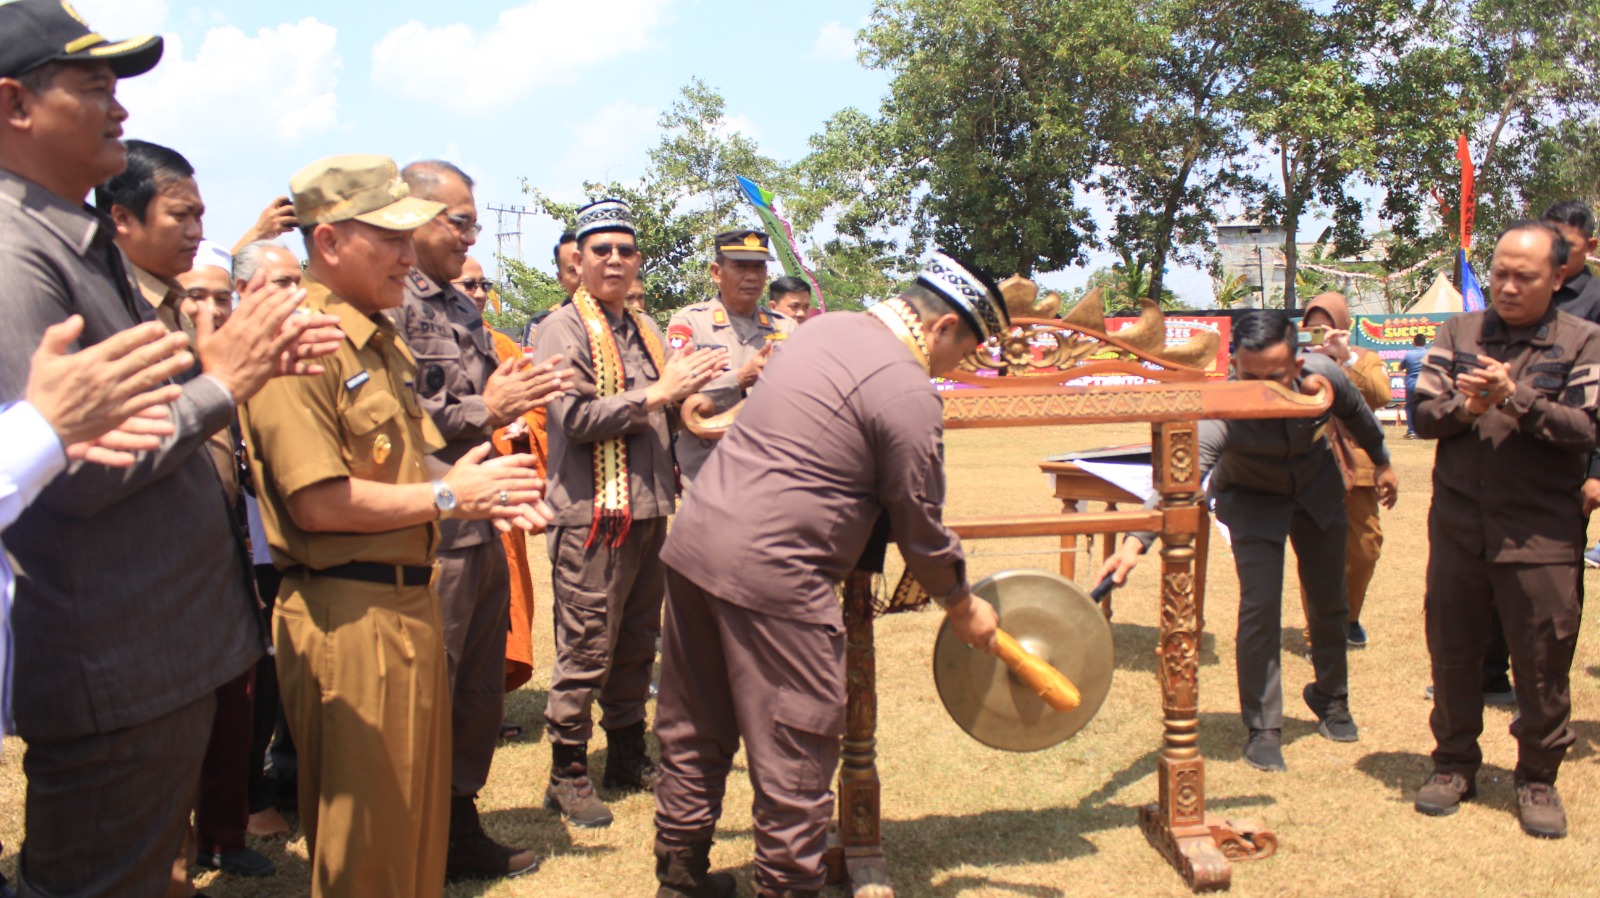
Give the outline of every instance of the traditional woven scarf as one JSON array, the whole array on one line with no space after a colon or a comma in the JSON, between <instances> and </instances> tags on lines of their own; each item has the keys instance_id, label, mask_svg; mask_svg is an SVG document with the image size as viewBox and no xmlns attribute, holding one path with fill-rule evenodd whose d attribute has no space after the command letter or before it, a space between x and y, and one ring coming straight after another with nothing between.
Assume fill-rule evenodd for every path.
<instances>
[{"instance_id":1,"label":"traditional woven scarf","mask_svg":"<svg viewBox=\"0 0 1600 898\"><path fill-rule=\"evenodd\" d=\"M925 370L930 369L929 354L922 329L920 316L901 298L893 298L880 302L869 309L868 313L884 324L912 353Z\"/></svg>"},{"instance_id":2,"label":"traditional woven scarf","mask_svg":"<svg viewBox=\"0 0 1600 898\"><path fill-rule=\"evenodd\" d=\"M617 436L598 441L593 445L594 495L594 521L585 545L586 549L599 541L610 547L621 546L631 527L629 478L626 437ZM626 377L621 352L609 323L599 303L581 287L572 299L584 324L594 370L597 395L602 398L620 395L626 388ZM658 373L664 369L664 353L661 344L641 313L625 308L625 314L631 315Z\"/></svg>"}]
</instances>

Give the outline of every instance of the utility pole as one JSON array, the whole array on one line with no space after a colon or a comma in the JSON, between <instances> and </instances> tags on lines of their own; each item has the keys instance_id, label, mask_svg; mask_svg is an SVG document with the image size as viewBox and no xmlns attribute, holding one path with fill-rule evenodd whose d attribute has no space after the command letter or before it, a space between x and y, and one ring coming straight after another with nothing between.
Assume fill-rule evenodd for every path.
<instances>
[{"instance_id":1,"label":"utility pole","mask_svg":"<svg viewBox=\"0 0 1600 898\"><path fill-rule=\"evenodd\" d=\"M504 279L503 260L509 256L507 251L508 243L514 239L515 245L515 258L520 264L523 260L522 234L521 221L523 216L537 214L524 206L498 205L491 204L487 208L496 214L497 226L497 244L495 280L500 281ZM508 230L508 217L510 221L510 230Z\"/></svg>"}]
</instances>

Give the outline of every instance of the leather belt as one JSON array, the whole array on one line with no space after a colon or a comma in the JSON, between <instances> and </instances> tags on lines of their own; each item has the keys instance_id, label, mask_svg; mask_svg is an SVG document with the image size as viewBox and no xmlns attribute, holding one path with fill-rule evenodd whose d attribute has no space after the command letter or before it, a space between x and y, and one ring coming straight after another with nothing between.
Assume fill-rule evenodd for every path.
<instances>
[{"instance_id":1,"label":"leather belt","mask_svg":"<svg viewBox=\"0 0 1600 898\"><path fill-rule=\"evenodd\" d=\"M428 585L432 581L433 567L405 566L356 561L319 570L301 566L292 567L285 573L310 577L330 577L386 585L415 587Z\"/></svg>"}]
</instances>

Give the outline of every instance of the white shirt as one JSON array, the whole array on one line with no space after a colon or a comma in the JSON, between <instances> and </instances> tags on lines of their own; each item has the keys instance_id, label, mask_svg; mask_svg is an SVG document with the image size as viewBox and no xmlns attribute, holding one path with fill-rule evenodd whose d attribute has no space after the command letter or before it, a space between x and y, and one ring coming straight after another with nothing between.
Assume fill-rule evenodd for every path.
<instances>
[{"instance_id":1,"label":"white shirt","mask_svg":"<svg viewBox=\"0 0 1600 898\"><path fill-rule=\"evenodd\" d=\"M52 427L34 407L25 401L13 404L0 411L0 533L4 532L67 464L65 451ZM12 640L10 614L14 593L14 579L8 558L0 545L0 589L3 593L3 601L0 605L0 726L6 734L12 732Z\"/></svg>"}]
</instances>

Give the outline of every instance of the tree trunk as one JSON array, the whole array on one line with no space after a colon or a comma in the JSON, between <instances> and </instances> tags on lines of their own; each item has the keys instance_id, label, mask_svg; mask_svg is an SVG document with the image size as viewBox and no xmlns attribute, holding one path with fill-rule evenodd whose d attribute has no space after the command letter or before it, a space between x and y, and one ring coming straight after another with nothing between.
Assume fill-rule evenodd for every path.
<instances>
[{"instance_id":1,"label":"tree trunk","mask_svg":"<svg viewBox=\"0 0 1600 898\"><path fill-rule=\"evenodd\" d=\"M1295 282L1298 262L1296 241L1300 208L1297 179L1291 165L1288 147L1282 145L1281 166L1284 183L1284 196L1285 202L1283 224L1286 232L1284 248L1285 268L1285 280L1283 298L1285 311L1293 311L1296 307L1296 298ZM1264 284L1262 293L1265 299L1266 288Z\"/></svg>"}]
</instances>

